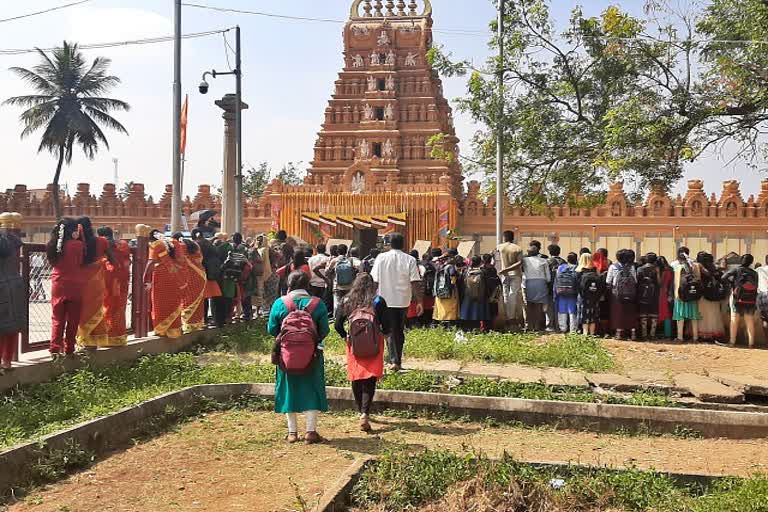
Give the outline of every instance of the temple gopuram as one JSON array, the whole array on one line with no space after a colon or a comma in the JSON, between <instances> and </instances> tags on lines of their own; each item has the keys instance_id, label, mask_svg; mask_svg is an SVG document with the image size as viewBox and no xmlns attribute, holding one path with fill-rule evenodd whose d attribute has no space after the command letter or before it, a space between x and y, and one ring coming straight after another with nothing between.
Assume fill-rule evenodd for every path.
<instances>
[{"instance_id":1,"label":"temple gopuram","mask_svg":"<svg viewBox=\"0 0 768 512\"><path fill-rule=\"evenodd\" d=\"M457 142L450 107L443 94L441 81L426 59L432 43L432 9L430 1L355 0L344 30L344 61L314 147L314 156L303 185L289 186L273 180L260 198L244 198L244 231L251 235L281 228L311 243L330 238L353 239L365 254L381 235L397 231L406 234L409 245L418 240L431 240L434 245L445 245L448 233L479 242L477 250L490 251L495 245L495 199L481 197L479 182L462 183L461 169L455 159L434 159L429 140L441 133L442 155L457 155ZM743 196L737 181L724 180L720 194L706 195L702 180L690 180L685 193L670 197L663 189L652 189L644 201L631 202L620 183L611 184L604 204L588 208L554 206L544 213L506 204L504 228L514 230L523 246L535 238L545 244L557 242L566 250L605 247L612 253L621 248L630 248L639 253L653 251L670 257L681 244L695 252L705 250L719 257L729 253L753 253L760 262L768 252L768 180L763 181L758 195ZM125 237L131 237L136 223L162 227L170 218L171 186L167 186L157 201L147 195L143 184L135 183L126 197L117 196L115 184L105 184L98 198L85 183L77 185L76 194L61 198L65 216L90 215L97 225L110 225ZM0 211L21 212L27 241L45 241L54 221L50 185L46 191L31 191L23 184L0 194ZM200 185L195 196L184 199L184 215L204 209L221 210L220 199L212 194L209 185Z\"/></svg>"}]
</instances>

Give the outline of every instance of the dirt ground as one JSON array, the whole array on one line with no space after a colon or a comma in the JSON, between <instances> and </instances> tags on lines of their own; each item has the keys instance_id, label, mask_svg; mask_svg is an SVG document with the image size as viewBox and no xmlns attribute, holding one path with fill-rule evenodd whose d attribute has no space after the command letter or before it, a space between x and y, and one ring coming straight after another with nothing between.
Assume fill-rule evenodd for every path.
<instances>
[{"instance_id":1,"label":"dirt ground","mask_svg":"<svg viewBox=\"0 0 768 512\"><path fill-rule=\"evenodd\" d=\"M685 373L707 374L716 372L748 375L759 378L764 378L768 367L768 350L762 349L732 348L702 343L687 343L683 344L670 342L656 343L606 340L605 345L614 356L619 371L628 372L634 370L652 370L670 375Z\"/></svg>"},{"instance_id":2,"label":"dirt ground","mask_svg":"<svg viewBox=\"0 0 768 512\"><path fill-rule=\"evenodd\" d=\"M413 452L427 447L461 450L476 449L495 457L506 451L522 461L567 462L618 467L631 466L669 471L714 474L748 475L768 470L768 440L708 440L665 437L634 437L569 431L531 430L505 426L491 426L480 423L404 419L387 417L377 418L375 434L370 436L358 431L356 419L350 415L328 414L321 416L320 431L329 440L325 444L308 447L302 444L289 445L283 441L284 421L282 417L268 412L233 411L215 414L181 425L178 430L106 458L88 470L39 491L9 508L9 512L67 512L192 511L207 510L269 512L300 510L296 496L301 496L311 508L356 457L373 454L394 446L406 446Z\"/></svg>"}]
</instances>

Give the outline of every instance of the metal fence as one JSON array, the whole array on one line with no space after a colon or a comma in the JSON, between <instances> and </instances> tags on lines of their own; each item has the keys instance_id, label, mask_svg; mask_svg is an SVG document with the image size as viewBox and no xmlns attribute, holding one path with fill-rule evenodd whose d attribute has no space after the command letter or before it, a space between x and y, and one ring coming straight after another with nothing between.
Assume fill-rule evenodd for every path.
<instances>
[{"instance_id":1,"label":"metal fence","mask_svg":"<svg viewBox=\"0 0 768 512\"><path fill-rule=\"evenodd\" d=\"M21 332L21 353L44 349L49 346L52 329L52 307L51 302L52 268L45 254L45 244L24 244L20 256L21 271L27 285L29 315L27 328ZM135 315L133 300L135 282L134 275L136 249L131 250L131 284L126 312L126 319L129 333L132 329Z\"/></svg>"}]
</instances>

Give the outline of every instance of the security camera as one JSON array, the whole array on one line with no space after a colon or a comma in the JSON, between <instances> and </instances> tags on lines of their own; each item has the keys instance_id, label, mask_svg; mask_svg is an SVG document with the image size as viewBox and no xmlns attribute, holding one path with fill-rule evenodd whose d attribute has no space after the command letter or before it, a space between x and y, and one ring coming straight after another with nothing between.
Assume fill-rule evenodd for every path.
<instances>
[{"instance_id":1,"label":"security camera","mask_svg":"<svg viewBox=\"0 0 768 512\"><path fill-rule=\"evenodd\" d=\"M203 79L199 85L199 92L202 94L207 94L207 93L209 89L209 84L204 80Z\"/></svg>"}]
</instances>

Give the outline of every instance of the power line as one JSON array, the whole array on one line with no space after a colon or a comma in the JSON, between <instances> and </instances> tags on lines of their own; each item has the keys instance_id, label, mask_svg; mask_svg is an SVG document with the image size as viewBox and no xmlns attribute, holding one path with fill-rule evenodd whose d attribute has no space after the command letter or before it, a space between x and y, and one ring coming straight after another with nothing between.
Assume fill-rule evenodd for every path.
<instances>
[{"instance_id":1,"label":"power line","mask_svg":"<svg viewBox=\"0 0 768 512\"><path fill-rule=\"evenodd\" d=\"M62 5L39 11L32 12L25 14L3 19L0 19L0 23L8 22L44 14L55 11L75 6L91 1L92 0L80 0Z\"/></svg>"},{"instance_id":2,"label":"power line","mask_svg":"<svg viewBox=\"0 0 768 512\"><path fill-rule=\"evenodd\" d=\"M162 43L165 42L173 41L174 36L161 36L157 37L131 40L77 45L81 49L100 49L125 46L131 46ZM46 52L54 51L56 47L46 48L0 49L0 56L6 56L20 55L30 53L35 53L39 50ZM202 32L183 34L181 39L191 39L211 36L212 35L224 34L231 29L227 28Z\"/></svg>"}]
</instances>

